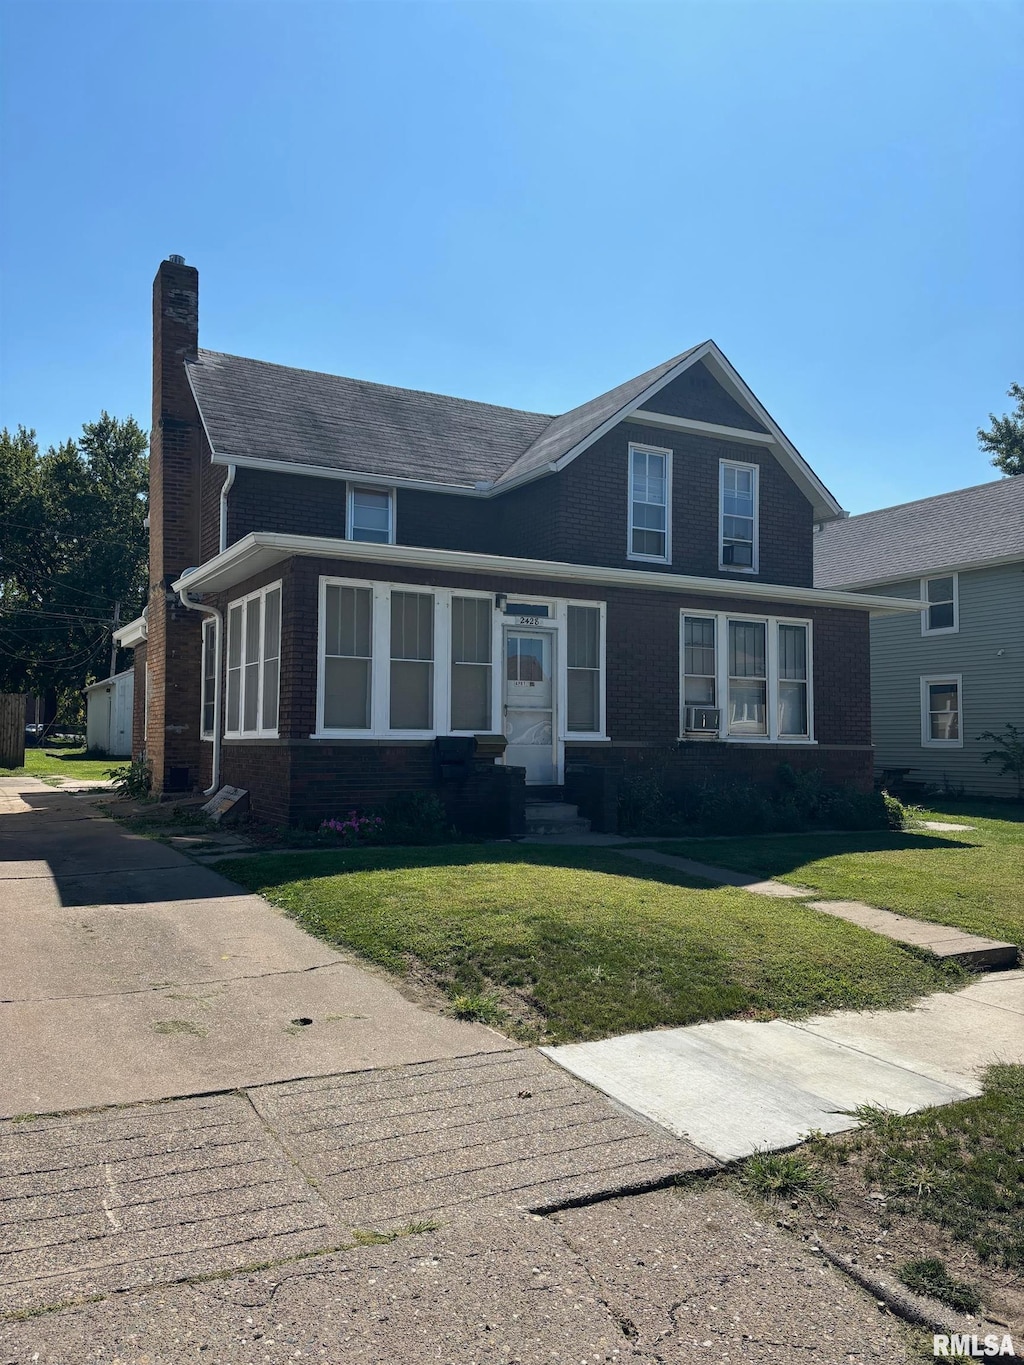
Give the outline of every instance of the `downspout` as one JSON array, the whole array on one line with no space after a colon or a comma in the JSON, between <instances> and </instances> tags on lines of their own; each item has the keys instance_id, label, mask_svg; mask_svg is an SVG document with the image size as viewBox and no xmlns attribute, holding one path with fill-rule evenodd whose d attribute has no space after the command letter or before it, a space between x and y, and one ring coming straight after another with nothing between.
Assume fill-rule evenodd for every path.
<instances>
[{"instance_id":1,"label":"downspout","mask_svg":"<svg viewBox=\"0 0 1024 1365\"><path fill-rule=\"evenodd\" d=\"M215 619L216 656L212 766L212 785L204 791L203 795L212 796L219 790L220 782L222 726L221 720L223 625L223 616L218 608L194 601L188 595L187 589L181 588L178 594L183 607L203 613Z\"/></svg>"},{"instance_id":2,"label":"downspout","mask_svg":"<svg viewBox=\"0 0 1024 1365\"><path fill-rule=\"evenodd\" d=\"M220 492L219 517L219 552L225 551L227 547L228 494L234 483L236 471L236 465L230 463L227 468L227 473Z\"/></svg>"}]
</instances>

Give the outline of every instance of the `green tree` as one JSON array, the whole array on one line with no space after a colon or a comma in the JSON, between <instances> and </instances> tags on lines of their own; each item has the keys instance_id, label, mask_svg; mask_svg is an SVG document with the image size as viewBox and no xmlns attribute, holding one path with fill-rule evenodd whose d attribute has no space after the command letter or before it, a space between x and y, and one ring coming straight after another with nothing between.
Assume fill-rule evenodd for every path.
<instances>
[{"instance_id":1,"label":"green tree","mask_svg":"<svg viewBox=\"0 0 1024 1365\"><path fill-rule=\"evenodd\" d=\"M999 417L989 413L991 429L978 429L979 446L992 456L991 463L1006 475L1024 475L1024 387L1012 382L1007 394L1017 402L1013 412Z\"/></svg>"},{"instance_id":2,"label":"green tree","mask_svg":"<svg viewBox=\"0 0 1024 1365\"><path fill-rule=\"evenodd\" d=\"M147 537L144 524L148 483L147 435L131 417L121 421L104 412L97 421L85 424L79 441L70 440L41 453L34 432L24 427L0 433L0 691L36 691L55 696L76 692L92 678L106 676L109 667L113 616L118 603L122 622L139 613L147 598Z\"/></svg>"}]
</instances>

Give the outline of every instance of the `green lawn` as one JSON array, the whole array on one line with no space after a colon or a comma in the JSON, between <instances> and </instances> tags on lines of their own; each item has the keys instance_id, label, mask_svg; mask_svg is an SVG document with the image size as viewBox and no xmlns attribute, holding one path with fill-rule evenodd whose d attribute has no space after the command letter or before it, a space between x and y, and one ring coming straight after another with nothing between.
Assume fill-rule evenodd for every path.
<instances>
[{"instance_id":1,"label":"green lawn","mask_svg":"<svg viewBox=\"0 0 1024 1365\"><path fill-rule=\"evenodd\" d=\"M969 1243L982 1261L1024 1271L1024 1066L1003 1064L988 1068L983 1096L902 1116L869 1106L857 1111L865 1126L849 1135L811 1143L811 1149L826 1167L833 1162L838 1169L849 1162L866 1185L881 1190L888 1198L892 1213L912 1213L944 1228L956 1238Z\"/></svg>"},{"instance_id":2,"label":"green lawn","mask_svg":"<svg viewBox=\"0 0 1024 1365\"><path fill-rule=\"evenodd\" d=\"M793 904L728 889L710 889L673 872L631 864L608 849L466 845L423 849L374 849L253 856L224 867L232 878L281 906L311 932L330 942L351 948L393 972L438 986L453 1000L523 1038L567 1042L728 1016L793 1016L824 1009L890 1007L963 980L962 974L846 923Z\"/></svg>"},{"instance_id":3,"label":"green lawn","mask_svg":"<svg viewBox=\"0 0 1024 1365\"><path fill-rule=\"evenodd\" d=\"M1024 946L1024 808L1008 805L964 803L919 813L920 818L972 825L969 831L939 833L913 827L905 831L666 841L650 846L723 867L760 874L813 888L829 897L859 900L917 918L950 925Z\"/></svg>"},{"instance_id":4,"label":"green lawn","mask_svg":"<svg viewBox=\"0 0 1024 1365\"><path fill-rule=\"evenodd\" d=\"M18 769L0 768L0 776L18 772L45 780L59 777L81 779L107 779L107 769L129 761L109 758L96 759L83 757L87 750L44 746L42 749L26 748L24 768Z\"/></svg>"}]
</instances>

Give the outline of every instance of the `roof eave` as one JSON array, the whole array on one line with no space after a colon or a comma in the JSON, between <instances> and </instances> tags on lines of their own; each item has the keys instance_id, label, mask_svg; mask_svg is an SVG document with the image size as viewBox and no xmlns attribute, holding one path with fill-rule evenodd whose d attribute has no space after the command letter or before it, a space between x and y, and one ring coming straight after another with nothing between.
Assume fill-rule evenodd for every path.
<instances>
[{"instance_id":1,"label":"roof eave","mask_svg":"<svg viewBox=\"0 0 1024 1365\"><path fill-rule=\"evenodd\" d=\"M1024 548L1011 553L977 560L957 562L931 567L907 570L882 577L874 576L853 580L839 587L833 586L829 591L860 591L865 588L877 587L924 578L933 578L954 573L963 573L1008 565L1020 562L1024 564Z\"/></svg>"},{"instance_id":2,"label":"roof eave","mask_svg":"<svg viewBox=\"0 0 1024 1365\"><path fill-rule=\"evenodd\" d=\"M292 557L334 558L372 564L434 569L441 573L491 573L504 576L654 591L751 598L886 613L921 610L919 601L773 583L738 583L734 580L483 554L414 546L384 545L340 539L253 532L199 567L189 570L172 585L174 591L220 593Z\"/></svg>"}]
</instances>

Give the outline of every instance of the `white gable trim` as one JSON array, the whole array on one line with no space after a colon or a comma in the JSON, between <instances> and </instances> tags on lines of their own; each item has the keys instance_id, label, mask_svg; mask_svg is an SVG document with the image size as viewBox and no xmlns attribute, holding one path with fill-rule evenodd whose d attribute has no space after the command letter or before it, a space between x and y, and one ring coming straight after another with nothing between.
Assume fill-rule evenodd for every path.
<instances>
[{"instance_id":1,"label":"white gable trim","mask_svg":"<svg viewBox=\"0 0 1024 1365\"><path fill-rule=\"evenodd\" d=\"M670 430L677 430L738 443L765 445L777 445L776 438L769 433L759 432L665 414L637 408L632 415L635 420L644 424Z\"/></svg>"},{"instance_id":2,"label":"white gable trim","mask_svg":"<svg viewBox=\"0 0 1024 1365\"><path fill-rule=\"evenodd\" d=\"M730 395L767 429L778 445L780 462L786 467L813 504L815 521L824 521L842 515L843 509L760 403L714 342L709 340L684 357L679 363L635 398L627 403L552 465L557 471L564 468L609 431L645 405L658 393L696 363L705 361L715 378ZM523 481L549 471L545 468L531 473Z\"/></svg>"}]
</instances>

